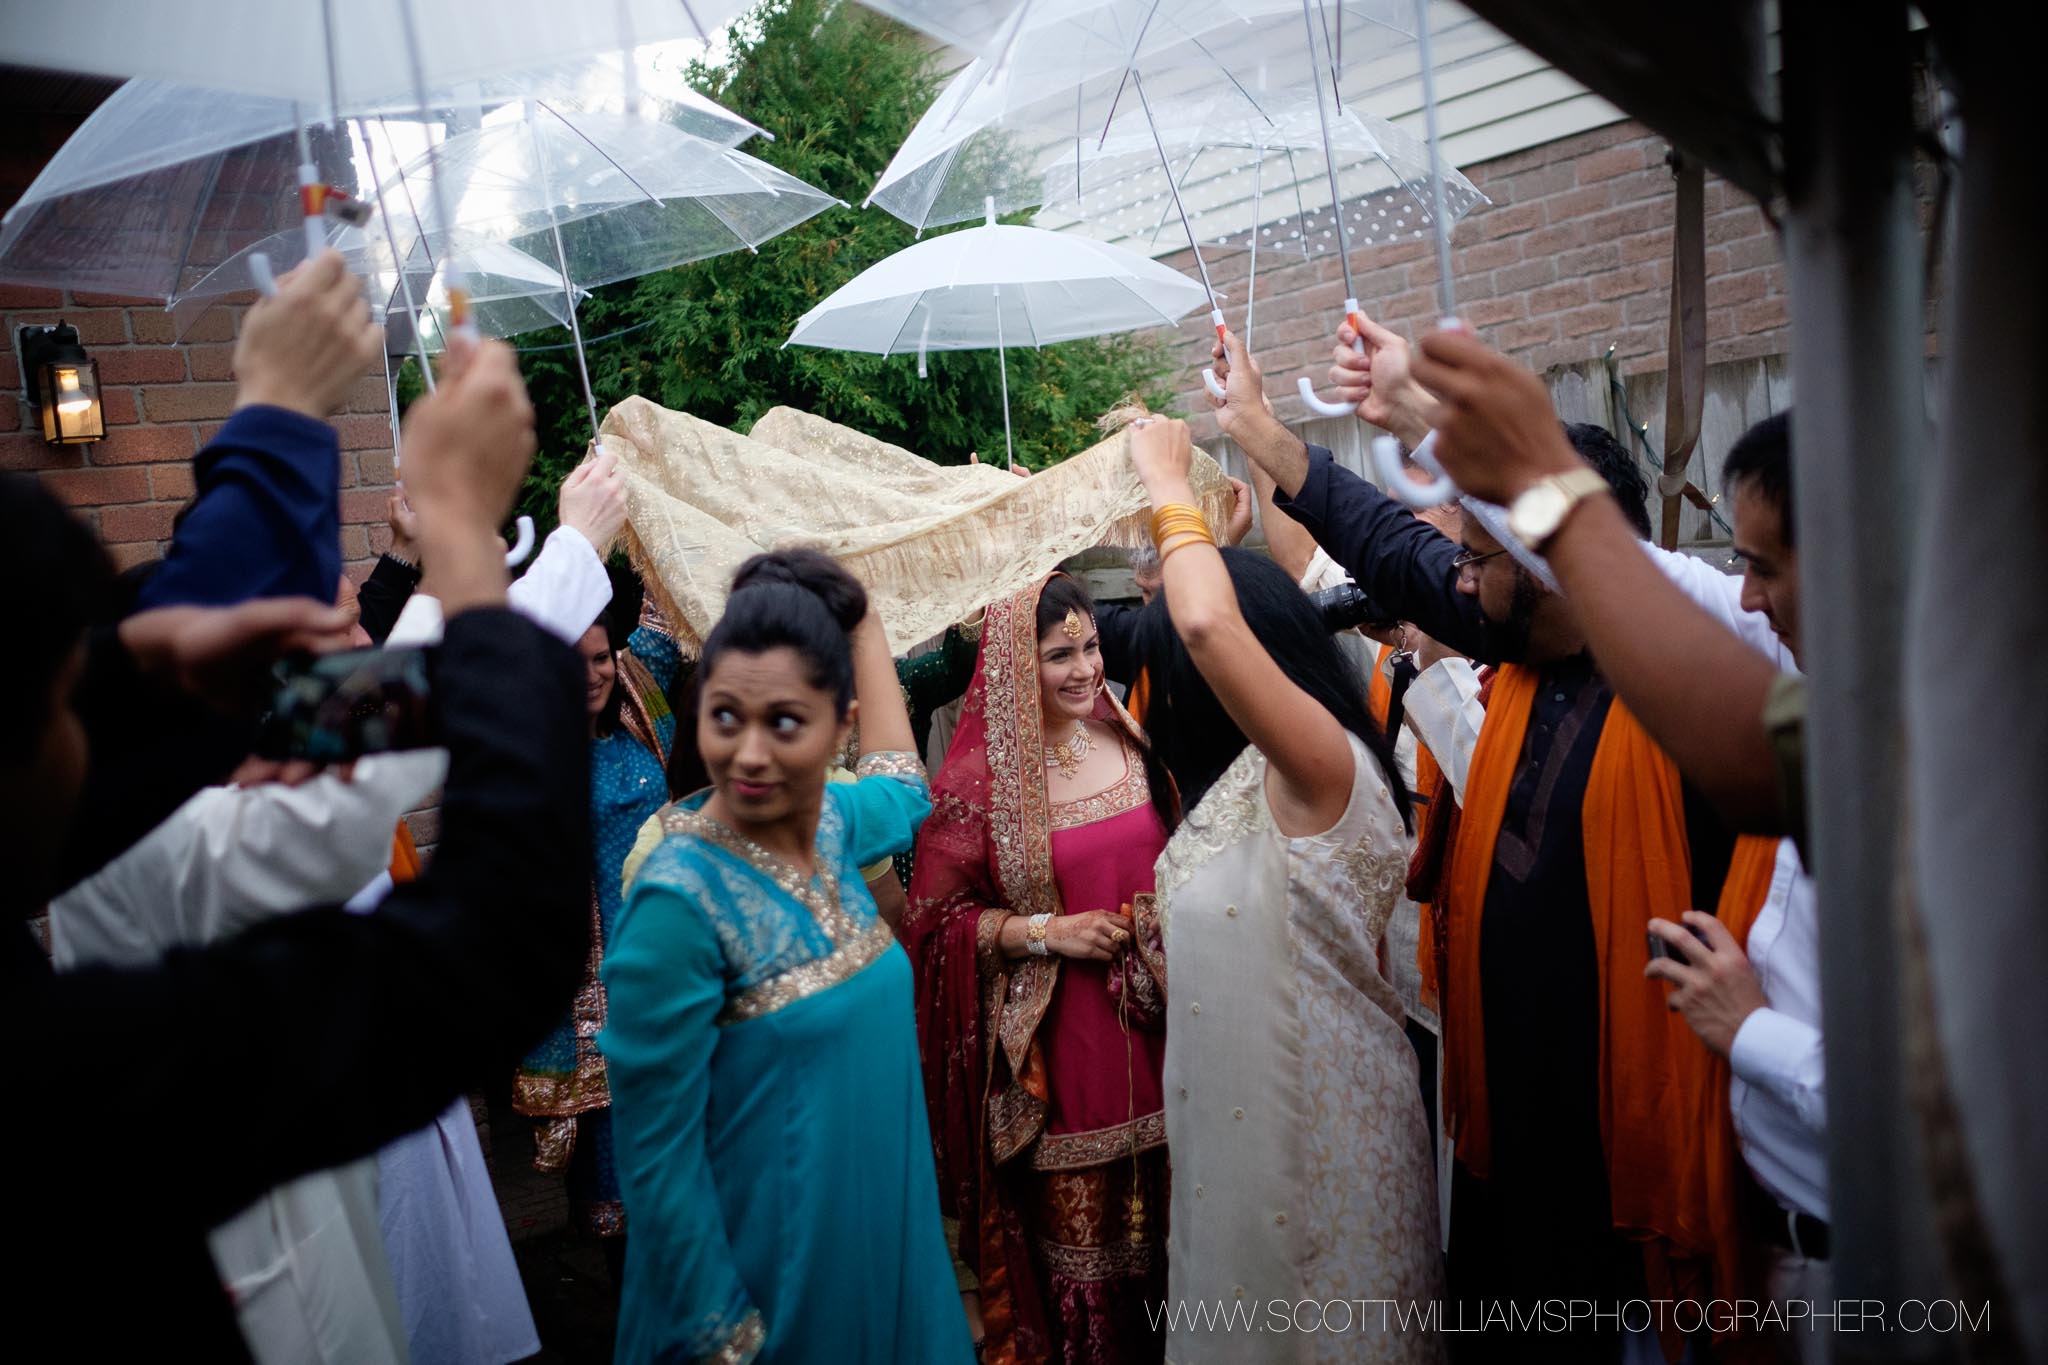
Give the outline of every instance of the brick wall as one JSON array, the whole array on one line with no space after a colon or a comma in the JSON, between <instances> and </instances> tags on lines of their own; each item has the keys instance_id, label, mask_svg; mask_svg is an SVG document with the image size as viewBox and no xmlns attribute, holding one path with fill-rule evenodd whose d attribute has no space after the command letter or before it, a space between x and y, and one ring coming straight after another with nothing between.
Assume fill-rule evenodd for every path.
<instances>
[{"instance_id":1,"label":"brick wall","mask_svg":"<svg viewBox=\"0 0 2048 1365\"><path fill-rule=\"evenodd\" d=\"M191 458L231 414L234 396L232 353L240 307L219 307L201 317L181 342L173 342L170 316L154 301L0 284L0 319L4 319L6 351L0 358L0 469L31 472L90 523L120 566L159 557L167 546L173 518L193 491ZM107 434L102 442L62 447L47 445L22 396L22 379L13 347L19 325L68 321L98 366ZM386 394L380 371L359 383L334 423L341 437L342 552L358 579L388 539L384 502L393 482Z\"/></svg>"},{"instance_id":2,"label":"brick wall","mask_svg":"<svg viewBox=\"0 0 2048 1365\"><path fill-rule=\"evenodd\" d=\"M1465 168L1491 202L1459 222L1452 239L1458 311L1484 339L1540 370L1600 357L1612 343L1626 372L1663 368L1669 301L1674 193L1665 140L1633 122L1622 122ZM1775 236L1755 203L1711 174L1704 190L1709 357L1712 362L1780 354L1789 342L1785 273ZM1252 337L1277 412L1288 422L1305 416L1295 395L1295 378L1306 373L1322 388L1345 291L1335 255L1289 261L1283 252L1262 250ZM1353 274L1361 302L1369 313L1410 339L1431 327L1438 313L1434 243L1426 238L1353 252ZM1181 406L1214 432L1198 372L1214 336L1199 313L1176 332L1186 370ZM1248 252L1208 261L1232 328L1242 329ZM1193 274L1193 256L1183 251L1164 260Z\"/></svg>"}]
</instances>

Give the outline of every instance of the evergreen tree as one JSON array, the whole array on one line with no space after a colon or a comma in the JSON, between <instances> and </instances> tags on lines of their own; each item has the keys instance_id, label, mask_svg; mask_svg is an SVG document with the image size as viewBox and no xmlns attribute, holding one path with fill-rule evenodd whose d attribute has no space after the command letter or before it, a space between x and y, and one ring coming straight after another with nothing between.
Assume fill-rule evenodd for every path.
<instances>
[{"instance_id":1,"label":"evergreen tree","mask_svg":"<svg viewBox=\"0 0 2048 1365\"><path fill-rule=\"evenodd\" d=\"M579 312L586 338L635 329L587 348L593 386L601 407L635 394L742 432L775 405L799 407L947 463L1002 457L1003 429L998 361L994 351L930 352L927 379L919 379L915 359L781 346L801 314L862 270L917 240L913 229L882 210L857 207L943 83L933 54L918 36L858 5L824 0L771 0L735 27L723 61L692 66L688 78L701 92L777 135L742 149L846 201L761 246L596 290ZM1172 361L1158 341L1125 336L1008 351L1010 400L1018 463L1041 468L1094 443L1093 420L1129 391L1163 407ZM589 427L566 328L517 338L529 350L521 359L538 413L541 447L521 507L545 527L553 524L554 490L588 445Z\"/></svg>"}]
</instances>

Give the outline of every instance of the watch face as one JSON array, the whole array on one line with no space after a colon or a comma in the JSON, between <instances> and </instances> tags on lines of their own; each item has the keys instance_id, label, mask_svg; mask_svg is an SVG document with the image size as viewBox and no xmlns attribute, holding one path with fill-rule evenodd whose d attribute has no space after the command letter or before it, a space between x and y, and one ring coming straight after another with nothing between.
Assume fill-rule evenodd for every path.
<instances>
[{"instance_id":1,"label":"watch face","mask_svg":"<svg viewBox=\"0 0 2048 1365\"><path fill-rule=\"evenodd\" d=\"M1567 496L1553 484L1546 482L1532 487L1516 498L1509 512L1509 529L1526 544L1534 547L1554 531L1568 506Z\"/></svg>"}]
</instances>

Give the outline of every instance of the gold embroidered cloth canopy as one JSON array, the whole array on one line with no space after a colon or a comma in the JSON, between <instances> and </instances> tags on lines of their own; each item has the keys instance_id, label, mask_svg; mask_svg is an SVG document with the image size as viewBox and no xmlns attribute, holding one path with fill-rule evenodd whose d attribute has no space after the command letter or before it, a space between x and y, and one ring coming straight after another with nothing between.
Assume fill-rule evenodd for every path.
<instances>
[{"instance_id":1,"label":"gold embroidered cloth canopy","mask_svg":"<svg viewBox=\"0 0 2048 1365\"><path fill-rule=\"evenodd\" d=\"M612 409L601 430L627 475L629 553L686 648L699 645L722 612L730 577L741 562L758 551L804 545L830 552L867 587L896 652L1041 579L1064 558L1096 545L1138 545L1148 536L1149 503L1130 465L1122 432L1046 471L1022 480L995 466L945 466L824 419L786 407L770 410L746 437L634 396ZM1215 461L1197 449L1191 481L1212 528L1224 525L1232 502L1229 483Z\"/></svg>"}]
</instances>

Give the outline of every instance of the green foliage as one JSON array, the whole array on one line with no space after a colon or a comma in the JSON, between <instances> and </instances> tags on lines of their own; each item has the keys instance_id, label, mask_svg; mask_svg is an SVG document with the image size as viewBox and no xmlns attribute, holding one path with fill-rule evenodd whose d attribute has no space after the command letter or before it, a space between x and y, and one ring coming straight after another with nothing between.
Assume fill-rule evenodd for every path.
<instances>
[{"instance_id":1,"label":"green foliage","mask_svg":"<svg viewBox=\"0 0 2048 1365\"><path fill-rule=\"evenodd\" d=\"M862 270L917 240L913 229L880 209L856 208L942 84L930 53L916 36L860 6L823 0L770 0L734 29L728 57L717 66L693 66L689 78L702 92L777 135L744 150L846 201L749 253L739 252L597 290L578 314L586 338L636 329L586 348L600 410L633 394L741 431L774 405L799 407L947 463L964 462L970 449L1000 460L1004 444L998 357L994 351L933 352L922 380L914 356L887 357L781 345L801 314ZM1133 391L1161 409L1171 400L1169 353L1155 341L1116 337L1006 352L1018 463L1042 468L1094 443L1093 419ZM544 526L552 526L554 489L585 451L590 433L572 349L526 352L521 361L537 408L542 445L520 507ZM519 338L524 347L566 344L566 329Z\"/></svg>"}]
</instances>

